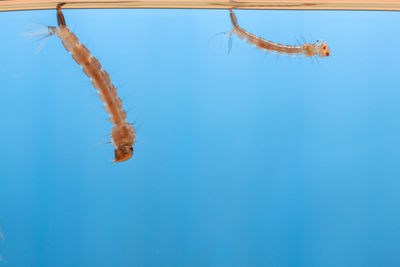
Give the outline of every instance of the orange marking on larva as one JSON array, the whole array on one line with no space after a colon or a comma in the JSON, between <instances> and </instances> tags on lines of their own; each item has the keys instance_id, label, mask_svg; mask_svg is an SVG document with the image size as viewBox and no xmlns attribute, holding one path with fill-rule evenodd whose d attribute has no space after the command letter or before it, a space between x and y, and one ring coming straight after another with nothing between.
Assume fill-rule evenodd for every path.
<instances>
[{"instance_id":1,"label":"orange marking on larva","mask_svg":"<svg viewBox=\"0 0 400 267\"><path fill-rule=\"evenodd\" d=\"M117 94L116 88L111 82L110 78L106 71L102 69L100 62L90 54L90 52L69 29L66 25L64 17L61 8L65 3L61 3L57 5L57 10L58 28L54 27L48 27L49 29L50 35L57 35L60 39L66 50L70 52L74 60L82 67L85 74L91 79L93 86L97 89L99 97L103 102L106 110L110 117L110 121L114 125L111 132L111 136L112 142L115 148L115 158L113 162L122 162L127 160L133 156L133 146L135 142L135 130L133 126L126 121L126 112L123 110L121 101Z\"/></svg>"},{"instance_id":2,"label":"orange marking on larva","mask_svg":"<svg viewBox=\"0 0 400 267\"><path fill-rule=\"evenodd\" d=\"M313 44L309 43L306 43L299 46L294 46L284 45L272 42L256 36L248 32L242 28L238 25L236 17L231 8L230 10L230 16L233 27L231 32L236 34L240 38L246 41L250 44L255 45L258 49L265 50L268 52L275 53L280 55L301 56L309 57L316 56L322 57L330 55L323 52L324 48L328 49L326 45L325 41L318 41Z\"/></svg>"}]
</instances>

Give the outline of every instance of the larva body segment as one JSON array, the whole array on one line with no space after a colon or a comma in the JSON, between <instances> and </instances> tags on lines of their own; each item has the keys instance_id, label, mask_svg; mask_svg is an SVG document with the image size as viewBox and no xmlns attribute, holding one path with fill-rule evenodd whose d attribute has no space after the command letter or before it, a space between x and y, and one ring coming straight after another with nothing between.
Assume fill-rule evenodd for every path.
<instances>
[{"instance_id":1,"label":"larva body segment","mask_svg":"<svg viewBox=\"0 0 400 267\"><path fill-rule=\"evenodd\" d=\"M117 98L116 100L116 104L118 107L122 107L122 102L120 98Z\"/></svg>"},{"instance_id":2,"label":"larva body segment","mask_svg":"<svg viewBox=\"0 0 400 267\"><path fill-rule=\"evenodd\" d=\"M103 77L103 78L107 84L111 84L112 86L111 81L111 80L107 72L103 70L100 71Z\"/></svg>"},{"instance_id":3,"label":"larva body segment","mask_svg":"<svg viewBox=\"0 0 400 267\"><path fill-rule=\"evenodd\" d=\"M113 94L117 95L117 91L114 85L111 84L110 86L110 90Z\"/></svg>"},{"instance_id":4,"label":"larva body segment","mask_svg":"<svg viewBox=\"0 0 400 267\"><path fill-rule=\"evenodd\" d=\"M73 58L82 68L85 74L90 78L93 85L96 89L100 98L104 104L105 110L109 114L111 123L114 125L111 134L112 142L115 148L115 157L114 162L120 162L125 161L132 157L133 153L133 146L135 142L135 130L133 126L126 121L126 112L123 110L121 101L117 94L117 91L108 74L102 67L100 63L96 58L92 56L90 52L69 29L65 24L65 20L61 10L63 3L57 5L57 10L58 28L54 27L49 27L49 31L50 35L55 34L60 38L66 50L70 52Z\"/></svg>"}]
</instances>

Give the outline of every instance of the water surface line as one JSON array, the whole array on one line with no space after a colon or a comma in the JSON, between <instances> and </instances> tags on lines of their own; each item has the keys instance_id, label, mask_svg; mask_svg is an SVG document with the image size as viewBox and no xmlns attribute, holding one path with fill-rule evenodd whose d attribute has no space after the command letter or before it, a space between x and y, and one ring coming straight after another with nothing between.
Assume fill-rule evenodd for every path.
<instances>
[{"instance_id":1,"label":"water surface line","mask_svg":"<svg viewBox=\"0 0 400 267\"><path fill-rule=\"evenodd\" d=\"M94 8L166 8L189 9L225 9L234 8L241 9L298 10L371 10L394 11L400 11L400 0L343 0L300 0L296 1L290 0L276 0L272 1L262 0L171 0L140 0L136 1L120 0L116 1L110 0L106 1L90 0L82 1L72 0L67 2L64 8L81 8L85 9ZM57 4L61 1L47 0L0 0L0 11L32 10L51 9L55 9Z\"/></svg>"}]
</instances>

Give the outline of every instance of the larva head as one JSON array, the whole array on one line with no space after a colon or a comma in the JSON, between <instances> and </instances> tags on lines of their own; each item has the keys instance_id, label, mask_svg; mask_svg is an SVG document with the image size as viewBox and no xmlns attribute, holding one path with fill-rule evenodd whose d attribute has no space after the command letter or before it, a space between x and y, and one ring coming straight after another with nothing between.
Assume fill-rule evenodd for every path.
<instances>
[{"instance_id":1,"label":"larva head","mask_svg":"<svg viewBox=\"0 0 400 267\"><path fill-rule=\"evenodd\" d=\"M131 158L133 154L133 147L129 145L124 145L120 147L119 146L116 150L115 148L115 158L113 162L122 162L127 160Z\"/></svg>"},{"instance_id":2,"label":"larva head","mask_svg":"<svg viewBox=\"0 0 400 267\"><path fill-rule=\"evenodd\" d=\"M127 122L123 122L114 126L111 132L112 141L115 148L115 158L113 162L122 162L127 160L131 158L133 154L133 146L135 142L135 131L133 126Z\"/></svg>"},{"instance_id":3,"label":"larva head","mask_svg":"<svg viewBox=\"0 0 400 267\"><path fill-rule=\"evenodd\" d=\"M330 51L325 41L317 41L315 44L315 45L318 49L318 56L321 57L326 57L330 56Z\"/></svg>"}]
</instances>

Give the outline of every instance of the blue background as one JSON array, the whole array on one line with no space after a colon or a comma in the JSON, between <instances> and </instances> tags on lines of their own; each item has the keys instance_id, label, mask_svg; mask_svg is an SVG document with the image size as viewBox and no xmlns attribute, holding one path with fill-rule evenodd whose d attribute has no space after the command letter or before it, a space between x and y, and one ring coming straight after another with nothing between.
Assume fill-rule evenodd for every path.
<instances>
[{"instance_id":1,"label":"blue background","mask_svg":"<svg viewBox=\"0 0 400 267\"><path fill-rule=\"evenodd\" d=\"M228 40L220 35L209 40L214 34L232 29L227 10L64 10L67 24L109 73L128 112L128 119L138 127L134 158L122 164L111 164L113 148L108 142L111 125L93 86L56 37L52 36L38 55L34 53L40 42L24 37L22 33L32 31L25 26L38 22L47 25L56 25L55 10L0 13L1 50L0 81L1 140L0 161L0 224L5 240L0 240L0 266L400 266L400 144L399 35L400 15L394 12L236 11L239 24L256 35L285 44L296 44L297 40L327 40L332 57L319 59L283 57L264 53L234 37L232 52L227 56Z\"/></svg>"}]
</instances>

